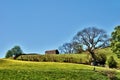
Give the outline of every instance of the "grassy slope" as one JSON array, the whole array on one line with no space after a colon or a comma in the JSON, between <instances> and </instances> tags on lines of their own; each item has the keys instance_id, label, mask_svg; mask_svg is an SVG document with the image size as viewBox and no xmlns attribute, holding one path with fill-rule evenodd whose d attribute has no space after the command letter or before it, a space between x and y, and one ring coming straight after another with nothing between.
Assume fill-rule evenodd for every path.
<instances>
[{"instance_id":1,"label":"grassy slope","mask_svg":"<svg viewBox=\"0 0 120 80\"><path fill-rule=\"evenodd\" d=\"M65 63L45 62L33 62L19 61L3 59L0 59L0 80L108 80L107 76L103 75L100 73L93 71L93 66L84 65L80 64ZM110 48L106 48L104 49L100 49L95 52L98 53L104 53L106 54L108 58L112 55L118 62L119 63L120 61L116 56L114 53L113 54ZM58 56L73 56L77 58L78 57L85 58L86 54L85 55L83 54L69 54L71 55L65 54L66 55L61 54L61 55ZM96 67L96 70L105 70L109 68ZM120 73L119 73L120 71L117 70L118 72L117 76L120 78Z\"/></svg>"},{"instance_id":2,"label":"grassy slope","mask_svg":"<svg viewBox=\"0 0 120 80\"><path fill-rule=\"evenodd\" d=\"M17 61L4 59L0 59L0 80L107 80L109 79L105 76L97 72L93 71L93 66L84 65L80 64L64 63L47 62L33 62ZM106 70L106 68L98 67L97 66L96 70Z\"/></svg>"}]
</instances>

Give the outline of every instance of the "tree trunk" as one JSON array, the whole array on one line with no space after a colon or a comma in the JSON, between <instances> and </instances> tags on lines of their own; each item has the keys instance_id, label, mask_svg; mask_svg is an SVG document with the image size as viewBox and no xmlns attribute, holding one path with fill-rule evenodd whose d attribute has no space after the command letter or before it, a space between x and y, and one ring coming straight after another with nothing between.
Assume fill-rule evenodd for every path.
<instances>
[{"instance_id":1,"label":"tree trunk","mask_svg":"<svg viewBox=\"0 0 120 80\"><path fill-rule=\"evenodd\" d=\"M93 65L96 66L97 64L96 57L94 51L90 51L90 53L92 57Z\"/></svg>"}]
</instances>

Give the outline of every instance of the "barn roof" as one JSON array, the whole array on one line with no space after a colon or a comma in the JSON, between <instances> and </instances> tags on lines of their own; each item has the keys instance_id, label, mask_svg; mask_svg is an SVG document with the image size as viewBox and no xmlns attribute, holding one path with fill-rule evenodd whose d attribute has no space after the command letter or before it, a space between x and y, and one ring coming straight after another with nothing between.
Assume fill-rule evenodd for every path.
<instances>
[{"instance_id":1,"label":"barn roof","mask_svg":"<svg viewBox=\"0 0 120 80\"><path fill-rule=\"evenodd\" d=\"M56 49L54 50L45 50L48 51L59 51Z\"/></svg>"}]
</instances>

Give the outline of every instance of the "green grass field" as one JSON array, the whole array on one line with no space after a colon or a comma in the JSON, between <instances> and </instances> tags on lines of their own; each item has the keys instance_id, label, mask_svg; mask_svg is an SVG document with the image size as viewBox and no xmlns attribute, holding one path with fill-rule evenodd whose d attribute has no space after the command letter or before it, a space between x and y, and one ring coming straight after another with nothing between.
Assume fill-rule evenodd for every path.
<instances>
[{"instance_id":1,"label":"green grass field","mask_svg":"<svg viewBox=\"0 0 120 80\"><path fill-rule=\"evenodd\" d=\"M95 71L93 71L93 68L95 67L86 65L80 64L64 63L52 62L35 62L21 61L5 59L0 59L0 80L109 80L108 77L100 73ZM96 67L96 70L98 71L105 70L109 70L108 68ZM119 75L119 71L117 71L118 73ZM120 76L118 75L117 75L118 77Z\"/></svg>"},{"instance_id":2,"label":"green grass field","mask_svg":"<svg viewBox=\"0 0 120 80\"><path fill-rule=\"evenodd\" d=\"M95 71L93 70L94 66L84 65L84 64L66 63L62 62L63 58L65 58L69 57L73 60L74 59L77 61L81 60L81 63L83 63L87 61L88 59L88 53L85 53L81 54L66 54L54 55L44 56L48 58L45 59L49 59L50 57L50 60L56 58L59 60L61 60L61 62L41 62L25 61L16 60L6 59L0 59L0 80L110 80L108 76L108 75L102 73L105 72L109 72L110 74L110 71L116 72L116 75L115 75L117 78L113 80L120 80L120 70L111 69L103 67L96 67L96 69ZM112 55L118 63L118 66L120 66L120 59L118 59L116 55L112 52L110 48L106 48L104 49L100 49L96 50L96 53L105 53L108 59L111 55ZM25 58L28 56L24 56ZM73 58L71 58L72 56ZM114 76L113 74L112 76Z\"/></svg>"}]
</instances>

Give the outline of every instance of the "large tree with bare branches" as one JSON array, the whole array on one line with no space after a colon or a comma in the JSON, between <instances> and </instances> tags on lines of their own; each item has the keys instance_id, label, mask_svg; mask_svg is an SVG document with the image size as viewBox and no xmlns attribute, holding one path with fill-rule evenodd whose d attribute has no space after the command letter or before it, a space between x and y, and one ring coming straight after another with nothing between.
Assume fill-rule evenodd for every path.
<instances>
[{"instance_id":1,"label":"large tree with bare branches","mask_svg":"<svg viewBox=\"0 0 120 80\"><path fill-rule=\"evenodd\" d=\"M94 50L98 48L102 48L108 46L109 42L109 40L108 36L104 30L93 27L88 27L90 28L86 28L80 31L74 36L73 41L77 42L83 45L83 47L87 50L88 50L92 57L94 62L96 62L96 59Z\"/></svg>"}]
</instances>

